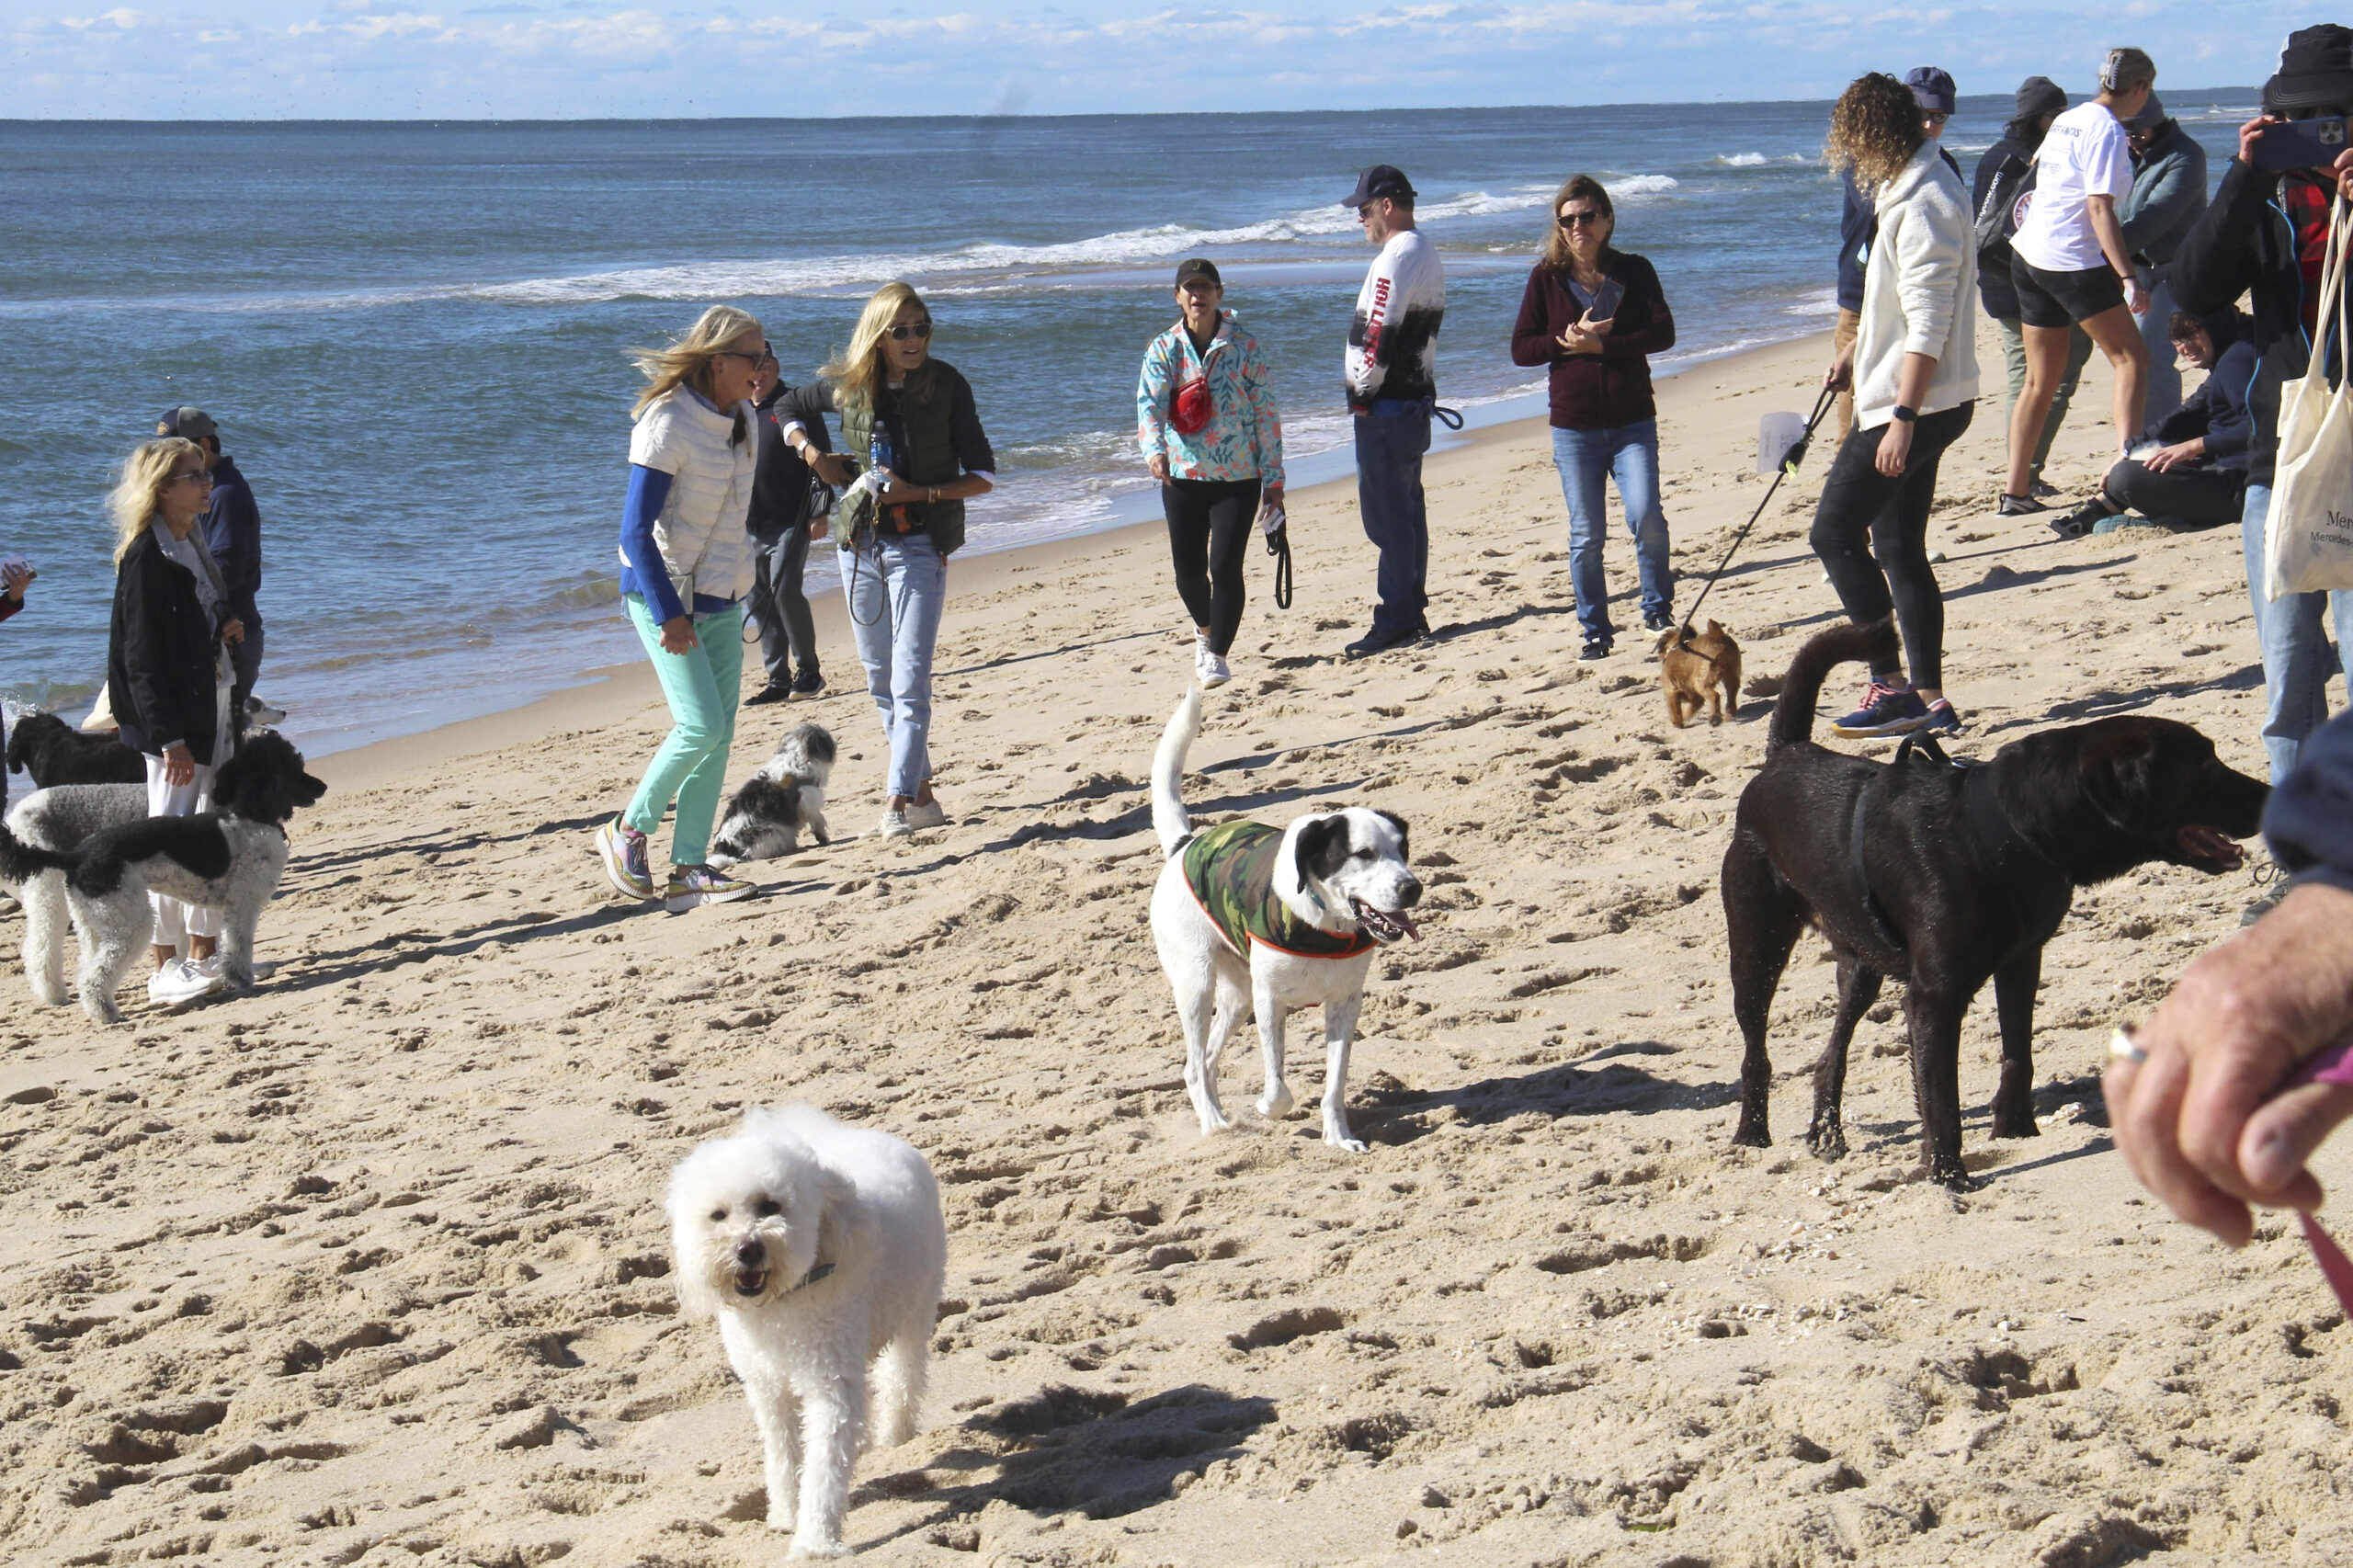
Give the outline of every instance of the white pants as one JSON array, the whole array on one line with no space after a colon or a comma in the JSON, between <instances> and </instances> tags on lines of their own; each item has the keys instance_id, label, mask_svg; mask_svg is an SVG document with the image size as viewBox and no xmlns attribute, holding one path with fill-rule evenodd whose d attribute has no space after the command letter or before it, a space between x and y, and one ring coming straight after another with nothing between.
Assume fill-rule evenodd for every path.
<instances>
[{"instance_id":1,"label":"white pants","mask_svg":"<svg viewBox=\"0 0 2353 1568\"><path fill-rule=\"evenodd\" d=\"M211 765L197 765L191 780L176 787L166 781L165 757L150 754L144 756L150 816L190 816L210 810L211 785L216 770ZM188 937L218 937L223 926L222 909L188 904L178 899L150 893L154 923L151 941L157 946L180 947Z\"/></svg>"}]
</instances>

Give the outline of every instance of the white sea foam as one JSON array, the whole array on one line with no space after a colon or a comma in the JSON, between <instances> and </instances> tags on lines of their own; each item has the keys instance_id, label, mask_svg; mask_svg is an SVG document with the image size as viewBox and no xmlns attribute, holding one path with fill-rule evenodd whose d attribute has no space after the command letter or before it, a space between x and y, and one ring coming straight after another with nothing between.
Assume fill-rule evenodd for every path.
<instances>
[{"instance_id":1,"label":"white sea foam","mask_svg":"<svg viewBox=\"0 0 2353 1568\"><path fill-rule=\"evenodd\" d=\"M1746 167L1762 166L1769 161L1762 153L1747 152L1726 156L1720 156L1711 160L1713 164L1727 167Z\"/></svg>"},{"instance_id":2,"label":"white sea foam","mask_svg":"<svg viewBox=\"0 0 2353 1568\"><path fill-rule=\"evenodd\" d=\"M1678 188L1680 183L1672 176L1646 174L1622 176L1603 182L1614 200L1635 197L1660 194Z\"/></svg>"}]
</instances>

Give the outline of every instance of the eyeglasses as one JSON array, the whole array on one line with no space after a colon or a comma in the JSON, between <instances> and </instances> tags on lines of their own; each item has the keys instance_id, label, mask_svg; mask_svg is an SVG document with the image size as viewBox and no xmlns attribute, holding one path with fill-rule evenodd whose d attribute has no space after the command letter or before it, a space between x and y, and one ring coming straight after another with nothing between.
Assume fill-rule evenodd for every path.
<instances>
[{"instance_id":1,"label":"eyeglasses","mask_svg":"<svg viewBox=\"0 0 2353 1568\"><path fill-rule=\"evenodd\" d=\"M1942 127L1948 120L1950 115L1944 112L1929 111L1923 115L1925 124L1931 128Z\"/></svg>"},{"instance_id":2,"label":"eyeglasses","mask_svg":"<svg viewBox=\"0 0 2353 1568\"><path fill-rule=\"evenodd\" d=\"M765 342L757 352L749 352L722 349L717 351L717 357L742 358L756 366L774 359L774 356L770 346Z\"/></svg>"},{"instance_id":3,"label":"eyeglasses","mask_svg":"<svg viewBox=\"0 0 2353 1568\"><path fill-rule=\"evenodd\" d=\"M932 335L933 326L928 320L911 323L893 324L889 329L890 336L894 340L904 341L910 336L926 340Z\"/></svg>"},{"instance_id":4,"label":"eyeglasses","mask_svg":"<svg viewBox=\"0 0 2353 1568\"><path fill-rule=\"evenodd\" d=\"M1609 215L1598 211L1591 210L1580 210L1563 214L1558 217L1557 222L1559 227L1564 230L1571 230L1583 224L1597 224L1606 221Z\"/></svg>"},{"instance_id":5,"label":"eyeglasses","mask_svg":"<svg viewBox=\"0 0 2353 1568\"><path fill-rule=\"evenodd\" d=\"M208 471L186 471L175 473L165 482L166 486L191 480L199 481L209 487L212 480L212 474Z\"/></svg>"}]
</instances>

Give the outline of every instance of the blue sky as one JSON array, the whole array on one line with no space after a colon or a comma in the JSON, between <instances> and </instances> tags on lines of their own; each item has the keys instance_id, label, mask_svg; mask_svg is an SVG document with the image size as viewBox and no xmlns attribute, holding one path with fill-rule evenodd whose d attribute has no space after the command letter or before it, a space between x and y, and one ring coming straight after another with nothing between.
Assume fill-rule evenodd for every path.
<instances>
[{"instance_id":1,"label":"blue sky","mask_svg":"<svg viewBox=\"0 0 2353 1568\"><path fill-rule=\"evenodd\" d=\"M1366 5L1296 0L1225 10L1136 4L793 5L703 0L502 0L439 7L356 0L277 0L141 6L0 0L6 115L51 118L533 118L1281 109L1827 97L1859 71L1935 62L1954 73L1964 93L2008 91L2029 72L2086 92L2106 46L2135 42L2158 59L2161 89L2256 84L2269 73L2286 28L2313 20L2264 3L2136 0L2101 6L1771 0Z\"/></svg>"}]
</instances>

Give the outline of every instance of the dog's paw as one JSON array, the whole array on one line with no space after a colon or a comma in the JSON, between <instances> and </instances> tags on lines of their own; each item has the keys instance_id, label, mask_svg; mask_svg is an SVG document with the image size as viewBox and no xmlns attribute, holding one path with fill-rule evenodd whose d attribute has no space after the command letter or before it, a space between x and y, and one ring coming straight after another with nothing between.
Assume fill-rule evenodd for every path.
<instances>
[{"instance_id":1,"label":"dog's paw","mask_svg":"<svg viewBox=\"0 0 2353 1568\"><path fill-rule=\"evenodd\" d=\"M1368 1152L1368 1145L1364 1141L1354 1136L1350 1129L1344 1124L1335 1126L1327 1123L1324 1134L1324 1141L1327 1145L1349 1153L1361 1154Z\"/></svg>"},{"instance_id":2,"label":"dog's paw","mask_svg":"<svg viewBox=\"0 0 2353 1568\"><path fill-rule=\"evenodd\" d=\"M1233 1125L1231 1119L1221 1112L1201 1114L1199 1118L1201 1134L1205 1137L1216 1136L1228 1132Z\"/></svg>"},{"instance_id":3,"label":"dog's paw","mask_svg":"<svg viewBox=\"0 0 2353 1568\"><path fill-rule=\"evenodd\" d=\"M1769 1148L1772 1142L1766 1126L1760 1119L1753 1121L1745 1118L1732 1135L1731 1142L1735 1146L1756 1148Z\"/></svg>"},{"instance_id":4,"label":"dog's paw","mask_svg":"<svg viewBox=\"0 0 2353 1568\"><path fill-rule=\"evenodd\" d=\"M840 1540L802 1540L797 1539L785 1557L788 1562L815 1558L833 1559L844 1558L852 1554L852 1548Z\"/></svg>"},{"instance_id":5,"label":"dog's paw","mask_svg":"<svg viewBox=\"0 0 2353 1568\"><path fill-rule=\"evenodd\" d=\"M1840 1123L1832 1121L1826 1124L1818 1123L1808 1131L1805 1140L1813 1153L1825 1161L1836 1161L1843 1158L1848 1152L1848 1144Z\"/></svg>"},{"instance_id":6,"label":"dog's paw","mask_svg":"<svg viewBox=\"0 0 2353 1568\"><path fill-rule=\"evenodd\" d=\"M1286 1083L1279 1081L1256 1100L1256 1108L1261 1116L1269 1119L1280 1119L1289 1116L1294 1108L1294 1098Z\"/></svg>"},{"instance_id":7,"label":"dog's paw","mask_svg":"<svg viewBox=\"0 0 2353 1568\"><path fill-rule=\"evenodd\" d=\"M1930 1179L1938 1185L1956 1193L1975 1192L1985 1185L1983 1179L1972 1176L1961 1162L1938 1159L1930 1164Z\"/></svg>"}]
</instances>

